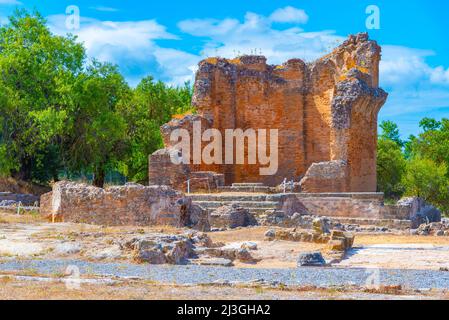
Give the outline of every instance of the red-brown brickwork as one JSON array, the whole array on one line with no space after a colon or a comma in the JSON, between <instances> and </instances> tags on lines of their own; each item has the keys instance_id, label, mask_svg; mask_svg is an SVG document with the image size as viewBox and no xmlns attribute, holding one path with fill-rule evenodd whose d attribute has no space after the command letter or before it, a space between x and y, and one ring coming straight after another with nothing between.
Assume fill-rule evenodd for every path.
<instances>
[{"instance_id":1,"label":"red-brown brickwork","mask_svg":"<svg viewBox=\"0 0 449 320\"><path fill-rule=\"evenodd\" d=\"M306 192L376 192L376 168L377 116L387 97L386 93L378 87L381 49L375 41L369 40L367 34L359 34L350 38L331 53L312 63L305 63L297 58L278 66L267 65L265 56L245 56L231 60L219 58L210 58L200 62L195 82L193 104L198 109L198 115L176 120L162 127L166 147L171 148L176 143L170 142L170 134L174 129L182 127L191 131L194 119L202 121L202 129L217 128L223 135L223 149L226 129L279 129L279 162L278 171L275 175L267 176L260 175L261 164L227 165L188 165L191 171L210 171L223 174L226 185L237 182L262 182L273 187L285 179L298 181L303 178L302 185ZM326 163L332 166L338 163L338 179L332 182L330 176L320 176L318 172L329 173L324 167ZM150 160L150 181L157 181L157 174L168 174L159 169L157 162ZM308 170L315 164L315 170ZM308 177L307 172L314 176Z\"/></svg>"}]
</instances>

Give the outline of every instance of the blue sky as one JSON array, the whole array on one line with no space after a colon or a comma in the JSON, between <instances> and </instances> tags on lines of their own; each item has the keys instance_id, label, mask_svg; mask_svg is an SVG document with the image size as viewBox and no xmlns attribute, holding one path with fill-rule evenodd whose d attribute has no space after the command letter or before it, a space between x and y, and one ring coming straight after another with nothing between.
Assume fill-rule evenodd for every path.
<instances>
[{"instance_id":1,"label":"blue sky","mask_svg":"<svg viewBox=\"0 0 449 320\"><path fill-rule=\"evenodd\" d=\"M50 27L55 33L64 34L69 31L78 35L80 40L84 42L91 57L117 63L131 85L135 85L144 76L151 74L157 79L176 85L192 79L198 62L205 57L218 55L228 57L241 53L261 52L268 57L270 63L277 64L294 57L312 60L328 52L342 41L348 34L369 31L371 38L378 41L383 48L383 59L381 65L381 86L390 93L389 100L381 112L379 120L392 120L398 123L403 137L419 132L418 121L425 116L438 118L449 117L449 43L447 33L449 29L449 2L445 0L410 1L398 0L350 0L332 1L323 0L271 1L265 0L189 1L81 0L0 0L0 20L4 22L15 7L35 8L47 17ZM81 23L79 30L66 30L66 7L76 5L80 9ZM377 5L380 10L380 30L367 30L365 22L368 16L365 11L368 5Z\"/></svg>"}]
</instances>

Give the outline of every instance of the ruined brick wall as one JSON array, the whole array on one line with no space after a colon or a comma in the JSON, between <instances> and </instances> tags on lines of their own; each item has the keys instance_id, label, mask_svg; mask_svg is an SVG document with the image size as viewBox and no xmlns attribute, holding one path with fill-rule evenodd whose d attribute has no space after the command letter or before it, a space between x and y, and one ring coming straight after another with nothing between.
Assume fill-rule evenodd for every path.
<instances>
[{"instance_id":1,"label":"ruined brick wall","mask_svg":"<svg viewBox=\"0 0 449 320\"><path fill-rule=\"evenodd\" d=\"M376 185L377 116L388 95L378 87L380 48L375 41L369 41L367 34L359 34L351 37L330 54L312 63L305 63L297 58L278 66L267 65L265 56L245 56L235 59L210 58L200 62L195 82L193 104L198 110L197 120L201 119L205 128L211 127L220 130L223 136L226 129L279 129L279 170L274 176L260 176L260 164L228 165L190 165L191 171L213 171L224 174L226 184L237 182L261 182L273 186L280 184L285 178L297 181L305 176L303 187L306 192L375 192ZM346 166L343 171L345 176L336 183L330 183L327 176L320 177L315 169L313 178L308 178L306 174L313 164L334 163L342 160ZM167 148L174 146L169 140L172 130L181 127L190 129L194 116L173 121L162 129Z\"/></svg>"},{"instance_id":2,"label":"ruined brick wall","mask_svg":"<svg viewBox=\"0 0 449 320\"><path fill-rule=\"evenodd\" d=\"M53 191L42 196L40 206L40 214L47 219L59 222L65 222L84 223L113 226L130 225L140 226L163 225L169 225L179 227L190 226L202 229L208 229L207 213L192 204L190 199L183 194L166 186L151 186L147 187L136 184L131 184L104 189L77 183L63 181L54 185Z\"/></svg>"}]
</instances>

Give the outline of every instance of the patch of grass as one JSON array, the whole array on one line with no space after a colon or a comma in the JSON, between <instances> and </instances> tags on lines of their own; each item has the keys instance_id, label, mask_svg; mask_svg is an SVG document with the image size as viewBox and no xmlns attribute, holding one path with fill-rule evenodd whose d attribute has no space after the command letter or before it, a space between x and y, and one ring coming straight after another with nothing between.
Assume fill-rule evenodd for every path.
<instances>
[{"instance_id":1,"label":"patch of grass","mask_svg":"<svg viewBox=\"0 0 449 320\"><path fill-rule=\"evenodd\" d=\"M387 205L396 205L398 201L396 199L392 199L388 198L384 200L384 204Z\"/></svg>"},{"instance_id":2,"label":"patch of grass","mask_svg":"<svg viewBox=\"0 0 449 320\"><path fill-rule=\"evenodd\" d=\"M368 288L364 290L365 292L370 293L382 294L397 295L402 295L403 293L403 289L401 285L383 285L378 288L374 288L372 289Z\"/></svg>"},{"instance_id":3,"label":"patch of grass","mask_svg":"<svg viewBox=\"0 0 449 320\"><path fill-rule=\"evenodd\" d=\"M13 278L9 276L1 276L0 279L0 283L2 283L4 285L11 282L12 280L13 282Z\"/></svg>"},{"instance_id":4,"label":"patch of grass","mask_svg":"<svg viewBox=\"0 0 449 320\"><path fill-rule=\"evenodd\" d=\"M257 295L258 293L259 295L264 293L264 288L261 286L256 286L254 289Z\"/></svg>"},{"instance_id":5,"label":"patch of grass","mask_svg":"<svg viewBox=\"0 0 449 320\"><path fill-rule=\"evenodd\" d=\"M24 269L21 273L22 275L29 276L39 276L39 272L36 269L32 268L26 268L28 269Z\"/></svg>"}]
</instances>

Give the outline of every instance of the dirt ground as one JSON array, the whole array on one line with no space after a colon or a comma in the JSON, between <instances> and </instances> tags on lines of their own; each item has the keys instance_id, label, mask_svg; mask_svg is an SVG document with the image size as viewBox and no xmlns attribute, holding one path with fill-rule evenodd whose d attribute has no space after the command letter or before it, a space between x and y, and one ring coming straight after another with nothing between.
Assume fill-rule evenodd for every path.
<instances>
[{"instance_id":1,"label":"dirt ground","mask_svg":"<svg viewBox=\"0 0 449 320\"><path fill-rule=\"evenodd\" d=\"M390 269L414 269L437 270L441 268L449 268L449 237L423 236L388 234L356 234L354 248L343 261L334 266L352 268L370 268L374 267ZM256 255L263 260L251 267L285 268L295 268L298 255L302 252L315 251L325 252L325 246L311 243L297 243L284 241L264 242L264 234L269 228L265 227L247 228L247 229L228 231L208 234L214 241L228 243L243 241L252 241L258 243L259 250ZM238 263L236 267L249 267Z\"/></svg>"},{"instance_id":2,"label":"dirt ground","mask_svg":"<svg viewBox=\"0 0 449 320\"><path fill-rule=\"evenodd\" d=\"M379 300L398 300L449 299L448 293L437 291L424 293L402 291L393 293L387 287L376 291L370 291L358 288L334 288L324 289L309 287L287 288L274 288L259 286L246 287L242 286L216 286L212 285L190 286L166 285L142 281L131 281L112 284L83 284L78 288L68 287L65 283L57 282L41 282L17 280L10 276L0 278L0 300L13 300L17 299L30 300L186 300L191 301L193 296L195 300L332 300L350 300L354 299Z\"/></svg>"},{"instance_id":3,"label":"dirt ground","mask_svg":"<svg viewBox=\"0 0 449 320\"><path fill-rule=\"evenodd\" d=\"M67 285L56 279L45 281L25 280L4 273L0 275L0 299L192 299L260 299L449 299L445 292L432 291L424 293L420 292L370 292L357 288L288 288L253 286L183 286L153 283L148 281L122 281L110 284L98 283L87 283L82 285L82 290L67 289ZM131 257L126 255L101 258L95 257L98 252L110 252L116 245L117 239L149 233L181 234L187 231L170 227L108 227L79 224L62 223L52 224L42 220L39 216L31 214L22 215L0 212L0 260L17 259L76 259L90 261L119 261L132 262ZM335 266L345 268L367 268L373 266L388 269L414 269L437 270L443 267L449 267L449 237L429 237L392 234L356 234L354 248L343 261ZM235 262L235 268L296 268L298 255L305 252L326 250L324 245L283 241L266 241L264 236L269 227L256 227L228 231L207 233L215 244L238 247L244 242L255 242L258 248L250 253L260 262L250 264ZM82 248L72 253L58 251L61 244L78 244Z\"/></svg>"},{"instance_id":4,"label":"dirt ground","mask_svg":"<svg viewBox=\"0 0 449 320\"><path fill-rule=\"evenodd\" d=\"M89 260L98 260L99 253L116 251L117 241L125 237L136 236L148 233L182 234L188 230L169 227L109 227L80 224L62 223L52 224L42 220L39 216L31 214L21 215L6 213L0 213L0 258L9 258L13 257L26 258L57 258L61 256L60 247L69 244L77 244L81 249L69 254L63 254L64 258L69 258ZM396 269L429 269L436 270L440 268L449 267L449 237L418 236L389 234L356 234L354 248L338 266L350 268L355 267L376 267ZM326 246L322 244L291 242L287 241L266 241L264 236L269 227L252 227L220 232L212 232L207 234L214 243L239 248L243 242L253 242L257 244L257 250L251 252L257 263L250 263L235 262L235 268L295 268L297 264L297 259L300 253L315 251L325 252ZM124 255L119 256L112 254L110 259L126 261L131 261L131 257ZM109 260L106 253L106 259L99 260Z\"/></svg>"},{"instance_id":5,"label":"dirt ground","mask_svg":"<svg viewBox=\"0 0 449 320\"><path fill-rule=\"evenodd\" d=\"M116 241L121 238L151 233L181 234L188 231L171 227L148 227L144 228L134 227L108 227L79 224L63 223L51 224L42 220L38 217L30 215L20 216L5 213L0 216L0 257L17 257L24 258L28 257L51 258L58 258L58 247L63 244L79 244L81 248L80 252L71 254L70 258L77 258L88 260L95 260L95 253L114 249ZM298 255L302 252L317 251L324 249L324 245L309 243L297 243L285 241L264 242L264 235L268 227L255 227L223 232L207 233L213 242L236 247L240 247L243 242L255 242L259 248L251 254L260 262L248 264L235 261L235 267L256 268L292 268L296 267ZM130 256L122 256L120 260L130 260ZM69 258L66 254L64 258Z\"/></svg>"}]
</instances>

